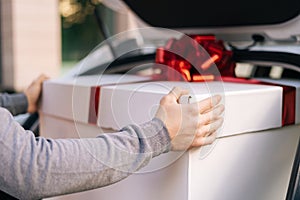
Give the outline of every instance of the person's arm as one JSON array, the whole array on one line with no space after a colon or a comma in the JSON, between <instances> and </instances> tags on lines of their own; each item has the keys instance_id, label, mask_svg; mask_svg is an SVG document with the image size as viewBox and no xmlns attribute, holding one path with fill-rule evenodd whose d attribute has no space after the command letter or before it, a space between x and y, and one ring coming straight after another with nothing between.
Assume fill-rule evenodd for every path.
<instances>
[{"instance_id":1,"label":"person's arm","mask_svg":"<svg viewBox=\"0 0 300 200\"><path fill-rule=\"evenodd\" d=\"M215 138L215 131L221 124L222 120L220 116L224 108L216 105L220 101L220 97L216 97L202 101L198 103L187 105L182 105L178 104L178 98L185 92L176 88L162 99L159 110L153 120L142 125L131 125L124 128L119 132L108 134L102 134L98 138L82 139L62 139L54 140L42 138L35 138L32 132L24 130L19 124L15 122L10 114L7 110L0 108L0 160L0 190L21 199L36 199L88 190L112 184L125 178L148 163L152 158L170 150L186 150L187 148L205 145L213 142Z\"/></svg>"},{"instance_id":2,"label":"person's arm","mask_svg":"<svg viewBox=\"0 0 300 200\"><path fill-rule=\"evenodd\" d=\"M98 138L86 139L66 139L54 140L42 138L35 138L31 131L26 131L17 123L13 119L9 112L0 108L1 123L0 130L0 189L17 198L24 199L36 199L82 191L96 188L111 184L121 180L142 167L148 163L152 158L170 150L170 138L167 131L162 122L156 118L140 126L131 125L126 127L118 133L102 134Z\"/></svg>"},{"instance_id":3,"label":"person's arm","mask_svg":"<svg viewBox=\"0 0 300 200\"><path fill-rule=\"evenodd\" d=\"M44 75L40 75L37 79L35 79L27 89L22 93L10 94L4 93L0 93L0 107L6 108L8 110L14 115L23 114L27 112L32 113L36 112L38 107L38 103L41 91L43 81L47 79L48 79L48 77Z\"/></svg>"}]
</instances>

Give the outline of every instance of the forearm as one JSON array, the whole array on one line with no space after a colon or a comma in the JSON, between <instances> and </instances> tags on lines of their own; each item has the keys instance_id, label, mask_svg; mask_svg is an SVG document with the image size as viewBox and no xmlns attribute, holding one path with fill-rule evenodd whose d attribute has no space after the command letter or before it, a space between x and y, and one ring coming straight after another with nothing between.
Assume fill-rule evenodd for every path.
<instances>
[{"instance_id":1,"label":"forearm","mask_svg":"<svg viewBox=\"0 0 300 200\"><path fill-rule=\"evenodd\" d=\"M10 94L4 93L0 93L0 107L3 107L7 109L14 115L22 114L26 112L27 111L28 103L27 98L24 93Z\"/></svg>"},{"instance_id":2,"label":"forearm","mask_svg":"<svg viewBox=\"0 0 300 200\"><path fill-rule=\"evenodd\" d=\"M1 108L0 113L2 124L0 128L0 189L22 199L35 199L44 197L83 191L111 184L124 178L147 164L151 158L169 150L169 144L170 140L167 131L160 120L155 119L141 126L127 126L122 132L109 134L102 134L98 138L90 139L54 140L47 140L43 138L39 138L35 139L33 134L23 129Z\"/></svg>"}]
</instances>

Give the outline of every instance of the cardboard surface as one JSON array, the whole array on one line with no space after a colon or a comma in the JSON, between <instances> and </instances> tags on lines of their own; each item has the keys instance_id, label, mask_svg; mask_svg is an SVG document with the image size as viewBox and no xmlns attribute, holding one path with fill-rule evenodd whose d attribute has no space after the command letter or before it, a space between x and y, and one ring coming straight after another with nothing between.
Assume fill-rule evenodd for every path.
<instances>
[{"instance_id":1,"label":"cardboard surface","mask_svg":"<svg viewBox=\"0 0 300 200\"><path fill-rule=\"evenodd\" d=\"M127 84L123 85L103 87L101 91L99 111L98 126L115 129L117 130L128 124L139 124L152 119L155 114L159 104L160 99L170 91L175 86L185 88L191 91L190 103L196 102L215 94L219 94L224 97L222 102L225 106L224 125L219 136L223 136L255 131L264 130L281 126L282 87L270 86L218 82L200 83L172 82L146 82L148 83ZM187 103L187 97L183 97L180 103Z\"/></svg>"},{"instance_id":2,"label":"cardboard surface","mask_svg":"<svg viewBox=\"0 0 300 200\"><path fill-rule=\"evenodd\" d=\"M273 128L281 126L282 87L229 83L206 83L150 82L101 87L98 120L98 124L89 124L87 120L90 88L95 86L91 80L87 79L80 84L76 83L77 100L71 99L74 82L62 81L48 82L44 85L45 89L41 119L42 136L54 138L95 137L100 133L107 131L99 127L113 127L117 129L130 123L141 123L151 119L155 113L160 99L176 85L191 90L191 96L185 96L180 99L180 103L193 103L214 94L221 94L225 105L224 124L217 140L211 145L192 150L184 153L180 152L171 152L152 159L148 165L128 178L110 186L86 192L51 198L56 200L97 199L101 197L107 200L123 199L128 200L154 200L158 199L187 200L205 199L209 200L222 199L228 200L251 199L284 199L287 189L293 162L300 134L300 127L295 125L277 129ZM73 119L72 101L77 107L78 115Z\"/></svg>"},{"instance_id":3,"label":"cardboard surface","mask_svg":"<svg viewBox=\"0 0 300 200\"><path fill-rule=\"evenodd\" d=\"M53 200L79 200L83 199L96 200L100 198L107 200L114 200L118 199L127 200L155 200L159 199L168 200L197 200L201 199L210 200L238 200L243 199L247 200L260 199L265 199L280 200L284 199L287 191L290 175L299 138L299 126L294 125L278 129L256 132L218 139L212 152L203 158L199 157L201 149L194 149L184 154L180 154L172 153L164 154L151 160L150 164L138 172L119 182L109 186L90 191L51 198Z\"/></svg>"},{"instance_id":4,"label":"cardboard surface","mask_svg":"<svg viewBox=\"0 0 300 200\"><path fill-rule=\"evenodd\" d=\"M129 75L105 75L101 76L96 75L92 76L85 76L79 77L75 79L61 79L46 81L43 85L43 94L41 110L44 114L53 116L69 120L72 120L83 123L88 123L89 117L90 104L91 96L91 92L92 88L96 87L100 87L104 85L109 85L118 84L129 83L147 80L148 78L139 76Z\"/></svg>"}]
</instances>

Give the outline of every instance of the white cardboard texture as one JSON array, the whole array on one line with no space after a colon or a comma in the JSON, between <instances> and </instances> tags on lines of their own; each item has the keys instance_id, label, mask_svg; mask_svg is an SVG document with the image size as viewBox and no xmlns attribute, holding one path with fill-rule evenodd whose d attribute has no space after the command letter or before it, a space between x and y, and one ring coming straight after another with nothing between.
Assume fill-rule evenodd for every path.
<instances>
[{"instance_id":1,"label":"white cardboard texture","mask_svg":"<svg viewBox=\"0 0 300 200\"><path fill-rule=\"evenodd\" d=\"M285 199L289 183L291 172L300 134L300 126L294 125L278 129L256 132L218 139L214 148L205 158L201 159L198 157L202 149L193 149L189 154L189 200L197 200L201 199L212 200L226 199L227 200L236 200L269 199L276 200Z\"/></svg>"},{"instance_id":2,"label":"white cardboard texture","mask_svg":"<svg viewBox=\"0 0 300 200\"><path fill-rule=\"evenodd\" d=\"M199 156L201 149L194 149L184 154L176 160L167 164L167 160L173 159L179 156L172 152L161 155L151 160L149 164L140 171L119 182L109 186L90 191L52 198L50 200L79 200L83 199L96 200L100 197L106 200L114 200L118 199L127 200L197 200L201 199L210 200L242 200L265 199L280 200L285 199L295 154L299 138L299 126L294 125L265 131L255 132L217 139L216 144L213 151L204 158L200 160Z\"/></svg>"},{"instance_id":3,"label":"white cardboard texture","mask_svg":"<svg viewBox=\"0 0 300 200\"><path fill-rule=\"evenodd\" d=\"M148 83L127 84L123 85L103 87L101 91L99 111L98 125L102 127L109 128L118 129L129 124L139 124L151 120L156 112L160 99L171 90L174 86L178 86L189 89L192 95L190 101L193 102L199 101L214 94L219 94L223 96L223 104L225 105L224 124L222 131L221 136L225 136L242 133L269 129L281 126L282 100L282 88L274 86L255 85L251 84L227 83L218 82L202 83L170 82L146 82ZM186 99L186 97L181 100L181 103L188 103Z\"/></svg>"},{"instance_id":4,"label":"white cardboard texture","mask_svg":"<svg viewBox=\"0 0 300 200\"><path fill-rule=\"evenodd\" d=\"M122 181L107 187L82 193L72 194L51 199L61 200L71 199L75 200L84 199L96 200L102 197L108 200L122 199L127 200L136 200L140 199L147 200L165 199L180 200L196 200L203 199L212 200L223 199L227 200L252 199L284 199L286 192L299 136L299 126L289 126L283 128L245 134L239 134L229 137L220 138L210 147L209 152L204 152L206 148L195 149L186 153L177 161L178 155L171 153L162 155L152 160L147 166L137 173ZM99 124L104 123L121 127L122 125L115 122L110 118L104 117L112 117L111 108L117 113L113 116L121 123L128 124L124 119L136 121L141 122L152 118L161 97L165 95L175 85L187 88L193 91L191 102L210 96L209 91L214 94L223 90L213 88L221 84L213 85L170 82L163 82L151 83L144 83L102 87L100 98L100 117ZM223 102L226 108L225 115L224 133L231 131L240 132L236 129L232 130L230 126L238 126L240 122L247 127L248 123L244 124L240 119L251 116L250 112L257 112L254 120L264 120L262 128L281 126L281 87L224 83L225 98ZM52 135L53 126L58 127L57 124L70 127L70 122L54 115L58 110L66 108L54 106L51 115L46 113L45 121L49 122L49 118L53 118L47 126L45 131L48 136ZM80 123L82 131L91 131L90 135L78 135L82 137L92 137L99 131L97 127L91 129L87 123ZM61 134L54 135L53 138L64 138L72 135L67 135L58 128ZM62 84L58 84L59 94L64 98L64 90L60 91ZM256 129L262 126L256 126L257 121L248 121ZM233 118L229 116L239 113L240 117ZM187 103L187 97L181 99L181 103ZM66 106L71 103L67 100L63 100ZM76 129L73 123L70 134ZM60 98L52 98L52 104ZM53 94L57 95L57 90L52 90ZM234 107L232 112L228 112L233 109L229 106ZM238 119L238 123L232 121Z\"/></svg>"},{"instance_id":5,"label":"white cardboard texture","mask_svg":"<svg viewBox=\"0 0 300 200\"><path fill-rule=\"evenodd\" d=\"M87 123L89 107L90 87L86 86L76 86L78 93L80 92L82 98L73 98L73 85L71 84L55 82L56 81L46 81L43 86L43 94L41 111L45 114L54 116L59 118L78 121L82 122ZM73 99L78 101L75 102L81 106L76 107L81 114L74 116L73 108L72 103L73 105Z\"/></svg>"},{"instance_id":6,"label":"white cardboard texture","mask_svg":"<svg viewBox=\"0 0 300 200\"><path fill-rule=\"evenodd\" d=\"M116 84L129 83L147 80L148 78L139 76L129 75L103 75L101 76L95 75L93 76L86 76L78 77L75 79L61 79L45 81L43 85L43 94L41 110L44 114L66 119L68 120L72 120L84 123L88 123L89 110L90 102L90 98L91 88L93 87L112 84Z\"/></svg>"}]
</instances>

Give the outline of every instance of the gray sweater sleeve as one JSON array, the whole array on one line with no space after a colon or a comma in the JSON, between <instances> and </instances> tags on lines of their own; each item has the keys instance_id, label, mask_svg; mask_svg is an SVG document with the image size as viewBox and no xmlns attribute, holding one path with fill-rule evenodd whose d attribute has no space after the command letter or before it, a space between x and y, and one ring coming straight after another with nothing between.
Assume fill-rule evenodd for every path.
<instances>
[{"instance_id":1,"label":"gray sweater sleeve","mask_svg":"<svg viewBox=\"0 0 300 200\"><path fill-rule=\"evenodd\" d=\"M28 105L28 102L26 97L24 93L9 94L5 93L0 93L0 107L3 107L7 109L14 115L16 115L26 113Z\"/></svg>"},{"instance_id":2,"label":"gray sweater sleeve","mask_svg":"<svg viewBox=\"0 0 300 200\"><path fill-rule=\"evenodd\" d=\"M0 189L9 194L21 199L36 199L88 190L108 185L120 181L144 166L154 157L169 151L170 138L163 122L156 118L140 126L131 125L124 128L119 132L107 134L100 134L98 138L74 139L60 139L56 140L41 138L35 138L31 131L26 131L17 123L13 119L11 115L7 110L0 108L0 174Z\"/></svg>"}]
</instances>

